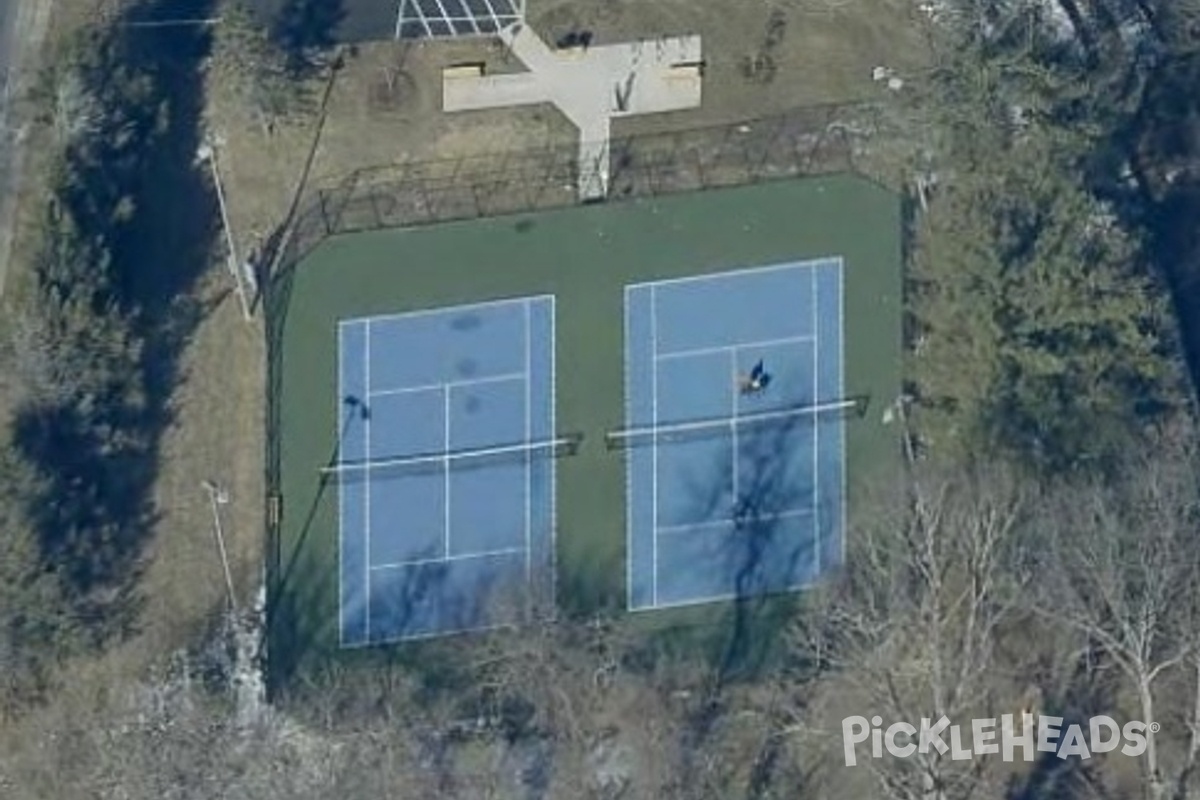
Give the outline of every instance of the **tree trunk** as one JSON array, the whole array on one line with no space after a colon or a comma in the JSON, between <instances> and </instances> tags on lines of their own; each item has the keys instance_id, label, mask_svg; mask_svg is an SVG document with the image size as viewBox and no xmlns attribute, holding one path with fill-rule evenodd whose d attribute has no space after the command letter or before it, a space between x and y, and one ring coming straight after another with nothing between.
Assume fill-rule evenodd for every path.
<instances>
[{"instance_id":1,"label":"tree trunk","mask_svg":"<svg viewBox=\"0 0 1200 800\"><path fill-rule=\"evenodd\" d=\"M1145 753L1148 795L1151 800L1161 800L1165 795L1165 788L1158 760L1155 735L1151 730L1146 729L1147 745ZM1138 676L1138 689L1141 712L1141 721L1150 726L1154 723L1153 700L1150 685L1151 679L1149 675L1143 674Z\"/></svg>"},{"instance_id":2,"label":"tree trunk","mask_svg":"<svg viewBox=\"0 0 1200 800\"><path fill-rule=\"evenodd\" d=\"M1196 767L1197 757L1200 753L1200 655L1194 655L1191 661L1194 672L1193 698L1194 702L1188 742L1188 748L1183 769L1179 773L1175 782L1174 800L1187 800L1191 794L1189 790L1191 779Z\"/></svg>"}]
</instances>

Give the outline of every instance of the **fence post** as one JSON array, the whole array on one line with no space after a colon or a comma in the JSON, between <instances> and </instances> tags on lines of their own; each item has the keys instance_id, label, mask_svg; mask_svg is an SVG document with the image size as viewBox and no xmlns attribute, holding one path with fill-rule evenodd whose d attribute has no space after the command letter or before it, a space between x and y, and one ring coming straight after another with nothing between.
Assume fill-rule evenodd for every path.
<instances>
[{"instance_id":1,"label":"fence post","mask_svg":"<svg viewBox=\"0 0 1200 800\"><path fill-rule=\"evenodd\" d=\"M318 189L317 196L318 202L318 206L326 236L334 234L328 215L326 203L326 191L323 189Z\"/></svg>"}]
</instances>

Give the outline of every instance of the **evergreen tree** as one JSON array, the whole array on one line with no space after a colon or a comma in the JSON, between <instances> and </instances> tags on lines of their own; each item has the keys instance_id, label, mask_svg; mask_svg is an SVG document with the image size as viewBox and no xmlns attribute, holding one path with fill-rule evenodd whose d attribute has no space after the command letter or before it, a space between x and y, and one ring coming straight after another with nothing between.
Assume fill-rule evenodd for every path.
<instances>
[{"instance_id":1,"label":"evergreen tree","mask_svg":"<svg viewBox=\"0 0 1200 800\"><path fill-rule=\"evenodd\" d=\"M1056 72L1030 55L1039 51L1001 26L990 24L960 35L923 101L938 133L935 143L939 185L928 214L918 224L911 285L913 329L918 342L915 374L926 422L922 429L936 442L949 432L953 446L987 453L997 446L1040 468L1057 469L1101 460L1116 453L1136 426L1182 400L1177 338L1163 289L1150 277L1142 240L1119 224L1110 207L1088 190L1086 164L1098 146L1104 117L1082 108L1082 93L1071 79L1076 68L1067 58ZM1036 19L1015 19L1008 24L1014 28L1049 37Z\"/></svg>"}]
</instances>

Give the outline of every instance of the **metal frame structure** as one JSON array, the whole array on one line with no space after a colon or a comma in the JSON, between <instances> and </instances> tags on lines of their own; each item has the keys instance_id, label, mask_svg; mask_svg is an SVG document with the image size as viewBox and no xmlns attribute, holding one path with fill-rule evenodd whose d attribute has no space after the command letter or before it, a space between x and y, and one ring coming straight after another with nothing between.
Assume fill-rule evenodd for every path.
<instances>
[{"instance_id":1,"label":"metal frame structure","mask_svg":"<svg viewBox=\"0 0 1200 800\"><path fill-rule=\"evenodd\" d=\"M402 0L399 6L395 30L395 39L445 38L495 35L505 28L517 24L523 24L525 15L525 0Z\"/></svg>"}]
</instances>

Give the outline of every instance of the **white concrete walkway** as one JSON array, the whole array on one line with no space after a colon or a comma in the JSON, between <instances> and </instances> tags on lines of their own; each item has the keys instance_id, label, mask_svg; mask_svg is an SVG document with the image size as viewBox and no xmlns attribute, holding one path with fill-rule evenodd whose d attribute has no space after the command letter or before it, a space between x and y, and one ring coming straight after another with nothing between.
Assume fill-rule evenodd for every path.
<instances>
[{"instance_id":1,"label":"white concrete walkway","mask_svg":"<svg viewBox=\"0 0 1200 800\"><path fill-rule=\"evenodd\" d=\"M530 71L511 75L464 75L462 70L448 70L443 73L443 109L451 112L552 102L580 130L579 195L583 200L606 197L609 179L610 126L613 118L694 108L701 104L701 41L699 36L676 37L554 51L526 25L516 25L501 31L501 39Z\"/></svg>"}]
</instances>

